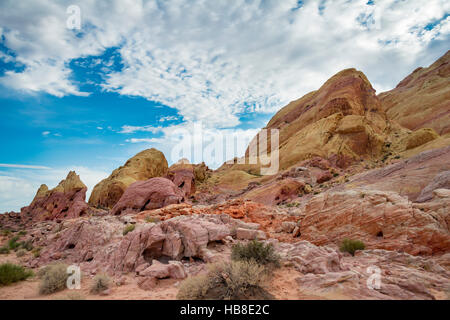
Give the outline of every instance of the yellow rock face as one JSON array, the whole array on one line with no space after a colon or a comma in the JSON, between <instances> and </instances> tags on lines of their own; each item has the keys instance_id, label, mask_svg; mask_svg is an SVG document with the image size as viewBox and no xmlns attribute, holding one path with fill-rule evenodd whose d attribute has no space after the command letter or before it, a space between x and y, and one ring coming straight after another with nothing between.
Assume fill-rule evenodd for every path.
<instances>
[{"instance_id":1,"label":"yellow rock face","mask_svg":"<svg viewBox=\"0 0 450 320\"><path fill-rule=\"evenodd\" d=\"M443 135L450 132L450 50L444 56L427 68L419 68L399 83L395 89L380 94L379 97L383 107L389 118L396 121L403 126L414 131L420 128L433 128L438 134Z\"/></svg>"},{"instance_id":2,"label":"yellow rock face","mask_svg":"<svg viewBox=\"0 0 450 320\"><path fill-rule=\"evenodd\" d=\"M356 160L378 158L382 155L383 147L388 137L390 125L372 86L364 74L354 69L347 69L338 73L327 81L319 90L310 93L298 100L292 102L282 109L271 119L265 129L279 129L279 157L281 170L289 168L297 163L315 156L327 158L334 158L338 164L344 166L348 163ZM229 169L242 170L252 173L257 173L259 165L234 165ZM271 151L270 144L267 150Z\"/></svg>"},{"instance_id":3,"label":"yellow rock face","mask_svg":"<svg viewBox=\"0 0 450 320\"><path fill-rule=\"evenodd\" d=\"M71 191L77 191L88 187L81 181L79 176L73 171L70 171L67 177L59 183L57 187L52 190L53 191L58 192L67 193Z\"/></svg>"},{"instance_id":4,"label":"yellow rock face","mask_svg":"<svg viewBox=\"0 0 450 320\"><path fill-rule=\"evenodd\" d=\"M127 161L124 165L113 171L109 177L103 180L95 186L93 191L89 200L89 204L93 206L99 206L107 208L112 208L120 198L127 187L135 182L166 175L168 168L167 162L163 153L153 148L142 151Z\"/></svg>"},{"instance_id":5,"label":"yellow rock face","mask_svg":"<svg viewBox=\"0 0 450 320\"><path fill-rule=\"evenodd\" d=\"M439 136L433 129L427 128L423 128L413 132L405 137L403 140L402 144L404 145L406 151L407 150L413 149L415 148L438 138Z\"/></svg>"}]
</instances>

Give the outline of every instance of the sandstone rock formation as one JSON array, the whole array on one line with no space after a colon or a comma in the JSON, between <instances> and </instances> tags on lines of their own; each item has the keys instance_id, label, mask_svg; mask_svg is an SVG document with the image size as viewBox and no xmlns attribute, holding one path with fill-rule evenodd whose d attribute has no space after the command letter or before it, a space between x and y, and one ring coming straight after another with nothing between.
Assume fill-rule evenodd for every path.
<instances>
[{"instance_id":1,"label":"sandstone rock formation","mask_svg":"<svg viewBox=\"0 0 450 320\"><path fill-rule=\"evenodd\" d=\"M121 197L124 192L132 183L166 175L168 169L168 165L163 153L153 148L142 151L127 161L124 165L113 171L109 177L103 180L95 186L90 197L89 202L90 205L95 207L112 208Z\"/></svg>"},{"instance_id":2,"label":"sandstone rock formation","mask_svg":"<svg viewBox=\"0 0 450 320\"><path fill-rule=\"evenodd\" d=\"M303 193L305 188L305 184L300 181L295 180L291 178L287 178L282 180L273 182L265 185L262 187L253 189L245 195L245 198L250 200L268 205L276 205L281 203L284 201L293 199L298 197L298 195Z\"/></svg>"},{"instance_id":3,"label":"sandstone rock formation","mask_svg":"<svg viewBox=\"0 0 450 320\"><path fill-rule=\"evenodd\" d=\"M450 288L450 272L441 266L437 259L412 256L406 253L382 250L373 250L357 251L355 257L343 254L337 250L329 247L318 247L306 241L301 241L291 244L272 241L283 260L289 261L302 275L296 278L296 282L303 293L310 293L317 297L328 299L380 299L384 300L401 299L446 299L446 293Z\"/></svg>"},{"instance_id":4,"label":"sandstone rock formation","mask_svg":"<svg viewBox=\"0 0 450 320\"><path fill-rule=\"evenodd\" d=\"M436 175L433 179L422 191L418 197L416 201L419 202L424 202L432 199L433 197L433 193L436 189L440 189L444 188L446 189L450 189L450 171L445 171Z\"/></svg>"},{"instance_id":5,"label":"sandstone rock formation","mask_svg":"<svg viewBox=\"0 0 450 320\"><path fill-rule=\"evenodd\" d=\"M372 190L393 191L408 197L410 201L415 201L423 192L429 195L425 197L430 199L431 193L433 187L428 187L429 191L421 191L439 174L450 169L450 146L442 148L426 151L417 155L382 168L366 171L351 177L349 183L345 185L345 188L367 188ZM445 188L447 184L439 182L435 188ZM424 197L419 200L424 202ZM339 187L336 189L343 189Z\"/></svg>"},{"instance_id":6,"label":"sandstone rock formation","mask_svg":"<svg viewBox=\"0 0 450 320\"><path fill-rule=\"evenodd\" d=\"M404 198L393 192L387 192L364 190L352 190L343 192L330 192L318 195L306 203L302 209L304 215L300 221L300 227L301 239L307 240L317 245L338 244L345 238L362 240L368 248L374 248L407 252L413 255L443 253L448 252L450 245L450 213L448 209L450 202L450 198L437 199L436 202L420 205L416 205Z\"/></svg>"},{"instance_id":7,"label":"sandstone rock formation","mask_svg":"<svg viewBox=\"0 0 450 320\"><path fill-rule=\"evenodd\" d=\"M196 191L196 185L201 183L205 181L209 176L210 178L211 171L205 164L204 162L200 164L190 164L187 159L183 159L178 162L174 164L168 169L167 178L171 180L174 184L180 188L184 196L187 197L192 196Z\"/></svg>"},{"instance_id":8,"label":"sandstone rock formation","mask_svg":"<svg viewBox=\"0 0 450 320\"><path fill-rule=\"evenodd\" d=\"M145 210L157 209L172 204L176 204L184 201L183 192L171 181L165 178L153 178L148 180L135 182L126 189L119 200L111 210L111 214L116 215L131 213L138 213Z\"/></svg>"},{"instance_id":9,"label":"sandstone rock formation","mask_svg":"<svg viewBox=\"0 0 450 320\"><path fill-rule=\"evenodd\" d=\"M69 218L75 218L87 214L88 210L88 206L85 200L87 188L81 181L78 175L74 171L70 171L66 178L59 183L58 186L51 190L50 191L46 185L41 185L37 192L35 197L30 205L21 209L22 218L30 217L35 221L60 219Z\"/></svg>"},{"instance_id":10,"label":"sandstone rock formation","mask_svg":"<svg viewBox=\"0 0 450 320\"><path fill-rule=\"evenodd\" d=\"M438 134L442 135L450 132L450 50L447 53L427 68L418 68L399 83L395 89L380 94L379 97L383 107L389 118L396 121L405 127L414 130L421 128L433 128Z\"/></svg>"}]
</instances>

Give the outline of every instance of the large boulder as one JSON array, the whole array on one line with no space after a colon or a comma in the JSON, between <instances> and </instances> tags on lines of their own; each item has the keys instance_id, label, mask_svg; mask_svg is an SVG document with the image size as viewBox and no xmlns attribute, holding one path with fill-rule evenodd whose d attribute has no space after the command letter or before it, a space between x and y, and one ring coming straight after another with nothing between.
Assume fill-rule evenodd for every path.
<instances>
[{"instance_id":1,"label":"large boulder","mask_svg":"<svg viewBox=\"0 0 450 320\"><path fill-rule=\"evenodd\" d=\"M165 178L154 178L144 181L138 181L130 185L125 191L117 203L111 210L111 214L116 215L131 213L138 213L142 211L161 208L168 205L181 203L184 199L182 191L171 181Z\"/></svg>"},{"instance_id":2,"label":"large boulder","mask_svg":"<svg viewBox=\"0 0 450 320\"><path fill-rule=\"evenodd\" d=\"M204 181L208 178L210 174L210 170L204 163L198 164L190 164L187 159L182 159L174 164L168 169L167 178L171 180L182 191L183 195L187 197L193 195L196 191L196 184L200 183Z\"/></svg>"},{"instance_id":3,"label":"large boulder","mask_svg":"<svg viewBox=\"0 0 450 320\"><path fill-rule=\"evenodd\" d=\"M119 200L126 189L134 182L147 180L151 178L165 176L168 169L168 165L163 153L153 148L142 151L127 161L124 165L113 171L111 175L96 185L93 190L89 200L89 204L96 207L112 208Z\"/></svg>"},{"instance_id":4,"label":"large boulder","mask_svg":"<svg viewBox=\"0 0 450 320\"><path fill-rule=\"evenodd\" d=\"M45 184L40 187L37 192L35 197L30 205L21 209L22 218L30 217L35 221L75 218L87 214L88 206L85 201L87 188L74 171L70 171L66 178L59 183L58 186L53 189L49 190Z\"/></svg>"}]
</instances>

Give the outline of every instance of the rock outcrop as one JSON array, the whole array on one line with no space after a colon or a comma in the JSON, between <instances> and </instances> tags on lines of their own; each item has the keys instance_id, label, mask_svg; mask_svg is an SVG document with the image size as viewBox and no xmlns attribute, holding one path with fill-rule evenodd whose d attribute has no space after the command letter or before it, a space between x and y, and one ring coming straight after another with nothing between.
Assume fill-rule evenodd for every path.
<instances>
[{"instance_id":1,"label":"rock outcrop","mask_svg":"<svg viewBox=\"0 0 450 320\"><path fill-rule=\"evenodd\" d=\"M330 192L318 195L306 203L302 209L304 215L301 219L300 226L301 239L309 241L317 245L339 244L345 238L362 240L368 248L374 248L407 252L413 255L443 253L448 252L450 245L450 213L447 209L450 205L450 198L443 198L427 204L414 204L396 193L366 190L353 190L342 192Z\"/></svg>"},{"instance_id":2,"label":"rock outcrop","mask_svg":"<svg viewBox=\"0 0 450 320\"><path fill-rule=\"evenodd\" d=\"M138 213L142 211L161 208L168 205L181 203L184 200L183 193L173 182L168 179L158 177L160 178L154 178L144 181L138 181L130 185L125 191L119 200L111 210L111 215L117 215L131 213Z\"/></svg>"},{"instance_id":3,"label":"rock outcrop","mask_svg":"<svg viewBox=\"0 0 450 320\"><path fill-rule=\"evenodd\" d=\"M171 180L181 191L185 197L188 197L194 195L196 191L196 185L205 181L210 175L210 170L204 163L198 164L190 164L188 160L183 159L172 165L168 170L167 178Z\"/></svg>"},{"instance_id":4,"label":"rock outcrop","mask_svg":"<svg viewBox=\"0 0 450 320\"><path fill-rule=\"evenodd\" d=\"M329 299L379 299L383 300L402 299L406 300L413 299L433 300L438 299L448 299L447 293L450 288L450 272L438 263L438 259L413 256L406 253L382 250L371 250L357 251L354 257L329 247L318 247L306 241L301 241L290 244L273 241L277 251L284 261L291 263L302 275L295 279L302 293L311 294L317 297Z\"/></svg>"},{"instance_id":5,"label":"rock outcrop","mask_svg":"<svg viewBox=\"0 0 450 320\"><path fill-rule=\"evenodd\" d=\"M89 200L89 204L94 207L111 208L117 203L126 189L134 182L147 180L151 178L165 176L168 169L168 165L163 153L153 148L142 151L127 161L124 165L113 171L111 175L96 185L93 190Z\"/></svg>"},{"instance_id":6,"label":"rock outcrop","mask_svg":"<svg viewBox=\"0 0 450 320\"><path fill-rule=\"evenodd\" d=\"M88 206L85 201L87 188L74 171L70 171L65 180L63 180L53 189L49 190L45 184L40 187L37 192L35 197L30 205L21 209L21 213L23 220L30 216L33 221L76 218L87 214L88 210Z\"/></svg>"},{"instance_id":7,"label":"rock outcrop","mask_svg":"<svg viewBox=\"0 0 450 320\"><path fill-rule=\"evenodd\" d=\"M269 122L266 127L269 136L272 129L279 129L279 157L280 169L286 169L302 161L317 157L328 159L335 165L344 168L356 161L363 159L378 159L383 155L385 143L389 140L394 130L400 134L395 137L396 141L405 134L406 130L399 127L395 127L387 118L371 84L363 73L354 69L347 69L338 73L328 80L319 90L312 92L282 108ZM241 165L235 164L232 169L241 169L245 171L255 171L254 167L259 168L259 165ZM251 144L257 143L260 133L253 140ZM270 154L271 148L270 142L267 149ZM246 157L250 156L248 148Z\"/></svg>"},{"instance_id":8,"label":"rock outcrop","mask_svg":"<svg viewBox=\"0 0 450 320\"><path fill-rule=\"evenodd\" d=\"M450 189L450 171L445 171L436 175L433 179L422 191L418 197L416 201L419 202L423 202L431 200L433 197L433 192L437 189Z\"/></svg>"},{"instance_id":9,"label":"rock outcrop","mask_svg":"<svg viewBox=\"0 0 450 320\"><path fill-rule=\"evenodd\" d=\"M389 118L395 120L403 126L412 130L416 130L422 128L433 128L438 134L442 135L450 132L450 50L447 53L427 68L418 68L404 79L392 90L379 94L382 105Z\"/></svg>"},{"instance_id":10,"label":"rock outcrop","mask_svg":"<svg viewBox=\"0 0 450 320\"><path fill-rule=\"evenodd\" d=\"M256 188L246 193L245 198L257 202L262 203L266 205L276 205L288 200L291 200L298 197L299 195L304 193L305 187L305 183L295 180L291 178L287 178L282 180L269 183L259 188Z\"/></svg>"},{"instance_id":11,"label":"rock outcrop","mask_svg":"<svg viewBox=\"0 0 450 320\"><path fill-rule=\"evenodd\" d=\"M382 168L364 172L351 177L349 183L345 185L345 188L366 188L374 190L389 191L393 191L398 193L403 196L407 196L409 200L414 201L424 192L428 194L426 198L430 199L433 186L428 187L429 191L422 191L437 175L450 170L450 145L443 148L425 151L417 155ZM436 188L446 188L445 182L436 182ZM424 202L424 197L419 200Z\"/></svg>"}]
</instances>

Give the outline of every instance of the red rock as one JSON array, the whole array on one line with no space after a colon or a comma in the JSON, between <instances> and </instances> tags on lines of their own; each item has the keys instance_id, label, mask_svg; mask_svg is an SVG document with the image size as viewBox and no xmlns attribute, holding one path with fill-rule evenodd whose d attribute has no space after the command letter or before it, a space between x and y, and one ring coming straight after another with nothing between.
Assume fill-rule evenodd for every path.
<instances>
[{"instance_id":1,"label":"red rock","mask_svg":"<svg viewBox=\"0 0 450 320\"><path fill-rule=\"evenodd\" d=\"M435 203L424 205L420 209L406 199L393 192L386 192L366 190L351 190L343 192L330 192L317 195L307 202L303 209L304 217L301 221L301 239L307 240L317 245L338 244L345 238L357 239L363 241L368 248L377 248L391 250L401 250L414 255L421 254L445 253L450 247L450 234L448 229L450 218L447 208L450 204L450 199L440 199Z\"/></svg>"},{"instance_id":2,"label":"red rock","mask_svg":"<svg viewBox=\"0 0 450 320\"><path fill-rule=\"evenodd\" d=\"M62 180L56 188L49 190L46 185L42 185L39 189L34 199L30 205L21 209L21 218L25 219L29 216L34 221L77 218L88 214L88 206L85 201L87 188L81 181L74 171L70 171L65 180Z\"/></svg>"},{"instance_id":3,"label":"red rock","mask_svg":"<svg viewBox=\"0 0 450 320\"><path fill-rule=\"evenodd\" d=\"M432 199L433 197L433 191L437 189L450 189L450 171L444 171L444 172L437 174L433 179L422 191L416 200L416 202L424 202Z\"/></svg>"},{"instance_id":4,"label":"red rock","mask_svg":"<svg viewBox=\"0 0 450 320\"><path fill-rule=\"evenodd\" d=\"M177 204L184 200L180 191L173 182L165 178L153 178L145 181L139 181L132 184L127 188L120 199L116 204L111 211L111 215L119 215L129 213L137 213L146 210L161 208L170 204Z\"/></svg>"},{"instance_id":5,"label":"red rock","mask_svg":"<svg viewBox=\"0 0 450 320\"><path fill-rule=\"evenodd\" d=\"M332 174L328 171L321 171L321 172L317 174L316 178L316 182L320 184L321 183L331 180L333 178Z\"/></svg>"},{"instance_id":6,"label":"red rock","mask_svg":"<svg viewBox=\"0 0 450 320\"><path fill-rule=\"evenodd\" d=\"M282 203L284 201L291 200L298 197L298 195L303 193L305 187L305 183L301 181L295 180L291 178L287 178L282 180L274 181L259 188L252 189L252 190L245 194L244 198L267 205L274 205Z\"/></svg>"},{"instance_id":7,"label":"red rock","mask_svg":"<svg viewBox=\"0 0 450 320\"><path fill-rule=\"evenodd\" d=\"M407 196L411 201L415 201L420 195L425 187L432 182L435 177L442 172L450 170L450 146L442 148L426 151L412 157L384 167L379 169L372 170L358 174L351 178L349 184L353 188L358 187L368 188L373 190L390 191L398 192L401 196ZM430 193L424 198L429 198ZM437 184L435 188L441 188Z\"/></svg>"}]
</instances>

